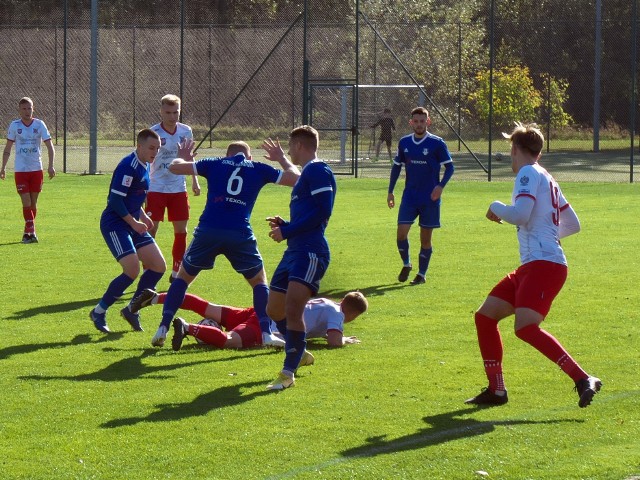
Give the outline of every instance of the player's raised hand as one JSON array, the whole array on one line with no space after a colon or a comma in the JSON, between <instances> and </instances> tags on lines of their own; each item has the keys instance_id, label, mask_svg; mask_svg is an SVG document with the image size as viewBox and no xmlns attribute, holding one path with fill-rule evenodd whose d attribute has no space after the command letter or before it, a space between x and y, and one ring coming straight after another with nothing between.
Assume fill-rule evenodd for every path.
<instances>
[{"instance_id":1,"label":"player's raised hand","mask_svg":"<svg viewBox=\"0 0 640 480\"><path fill-rule=\"evenodd\" d=\"M262 147L267 153L264 157L268 160L272 161L279 162L286 160L286 156L284 152L278 139L277 138L274 142L270 137L263 141Z\"/></svg>"},{"instance_id":2,"label":"player's raised hand","mask_svg":"<svg viewBox=\"0 0 640 480\"><path fill-rule=\"evenodd\" d=\"M192 150L195 144L194 139L185 138L178 146L178 157L186 161L191 162L193 161L196 154Z\"/></svg>"}]
</instances>

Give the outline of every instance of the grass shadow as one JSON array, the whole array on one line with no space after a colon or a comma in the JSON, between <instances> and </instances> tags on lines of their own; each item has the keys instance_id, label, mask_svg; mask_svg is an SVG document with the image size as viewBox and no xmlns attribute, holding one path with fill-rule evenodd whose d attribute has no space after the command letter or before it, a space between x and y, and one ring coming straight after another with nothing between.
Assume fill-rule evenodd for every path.
<instances>
[{"instance_id":1,"label":"grass shadow","mask_svg":"<svg viewBox=\"0 0 640 480\"><path fill-rule=\"evenodd\" d=\"M154 355L158 350L147 349L142 354L117 361L93 373L70 376L54 376L34 375L17 377L22 380L62 380L83 382L87 381L120 382L141 379L139 378L168 379L172 376L162 374L186 367L217 362L227 361L229 358L210 358L188 362L183 362L166 365L157 365L159 366L148 365L143 362L144 358Z\"/></svg>"},{"instance_id":2,"label":"grass shadow","mask_svg":"<svg viewBox=\"0 0 640 480\"><path fill-rule=\"evenodd\" d=\"M31 308L15 312L11 315L5 318L9 320L22 320L36 315L47 314L62 313L95 306L100 301L99 297L94 299L90 299L78 301L68 302L53 305L50 304Z\"/></svg>"},{"instance_id":3,"label":"grass shadow","mask_svg":"<svg viewBox=\"0 0 640 480\"><path fill-rule=\"evenodd\" d=\"M511 420L479 421L472 418L459 418L464 415L479 411L477 407L470 407L436 415L424 417L423 421L430 426L424 427L413 433L388 441L384 435L367 438L364 445L345 450L340 454L344 457L370 457L402 451L413 450L441 444L449 441L481 435L492 432L499 426L528 425L545 425L569 422L581 422L585 420L576 420L562 419L537 421L533 420Z\"/></svg>"},{"instance_id":4,"label":"grass shadow","mask_svg":"<svg viewBox=\"0 0 640 480\"><path fill-rule=\"evenodd\" d=\"M22 241L16 241L12 242L0 243L0 247L7 246L15 245L20 244L22 244Z\"/></svg>"},{"instance_id":5,"label":"grass shadow","mask_svg":"<svg viewBox=\"0 0 640 480\"><path fill-rule=\"evenodd\" d=\"M0 349L0 360L8 358L15 355L32 353L41 350L66 347L74 345L79 345L91 343L102 343L120 340L124 335L120 333L113 333L107 336L101 335L96 342L93 335L87 334L81 334L76 336L71 340L67 342L51 342L39 344L28 344L11 346Z\"/></svg>"},{"instance_id":6,"label":"grass shadow","mask_svg":"<svg viewBox=\"0 0 640 480\"><path fill-rule=\"evenodd\" d=\"M269 390L263 390L243 395L242 390L263 384L263 382L248 382L240 384L221 387L197 397L190 402L155 405L158 410L142 417L133 417L111 420L101 425L102 428L115 428L134 425L143 422L160 422L179 421L187 418L205 416L212 410L238 405L264 395L274 395Z\"/></svg>"},{"instance_id":7,"label":"grass shadow","mask_svg":"<svg viewBox=\"0 0 640 480\"><path fill-rule=\"evenodd\" d=\"M371 286L362 288L345 290L341 289L332 289L325 291L319 292L317 296L330 298L332 299L339 300L351 291L359 291L367 297L381 296L391 291L413 287L408 283L401 283L395 282L395 283Z\"/></svg>"}]
</instances>

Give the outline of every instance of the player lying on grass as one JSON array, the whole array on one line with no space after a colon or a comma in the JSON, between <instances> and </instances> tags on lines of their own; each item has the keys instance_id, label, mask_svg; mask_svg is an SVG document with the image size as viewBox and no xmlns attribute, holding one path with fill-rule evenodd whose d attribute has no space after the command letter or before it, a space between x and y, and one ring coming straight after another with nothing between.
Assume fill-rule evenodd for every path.
<instances>
[{"instance_id":1,"label":"player lying on grass","mask_svg":"<svg viewBox=\"0 0 640 480\"><path fill-rule=\"evenodd\" d=\"M204 343L221 348L247 348L263 345L260 324L254 308L242 308L213 304L195 295L187 293L180 308L192 311L205 318L215 321L221 328L204 324L189 324L177 316L173 321L174 332L171 346L176 351L180 349L185 336L190 335ZM339 303L325 298L315 298L307 302L304 312L305 324L308 338L325 338L330 347L339 347L352 343L359 343L358 338L351 336L343 337L343 325L354 320L368 309L368 302L362 293L354 291L346 294ZM135 312L149 305L163 304L167 294L147 289L131 301L131 309ZM304 356L308 359L310 354Z\"/></svg>"}]
</instances>

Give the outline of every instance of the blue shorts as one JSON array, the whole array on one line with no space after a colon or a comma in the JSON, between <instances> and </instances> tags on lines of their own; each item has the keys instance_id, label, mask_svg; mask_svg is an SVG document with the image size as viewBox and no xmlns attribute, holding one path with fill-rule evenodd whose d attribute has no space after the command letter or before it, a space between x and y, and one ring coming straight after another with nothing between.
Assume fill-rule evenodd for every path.
<instances>
[{"instance_id":1,"label":"blue shorts","mask_svg":"<svg viewBox=\"0 0 640 480\"><path fill-rule=\"evenodd\" d=\"M241 274L247 279L251 279L263 269L263 260L258 250L256 238L251 231L238 232L233 230L213 229L202 230L199 226L194 231L193 238L185 253L182 264L186 272L191 276L195 276L202 270L212 269L217 255L223 255L228 259L235 271Z\"/></svg>"},{"instance_id":2,"label":"blue shorts","mask_svg":"<svg viewBox=\"0 0 640 480\"><path fill-rule=\"evenodd\" d=\"M147 232L143 234L139 234L127 225L120 227L115 227L113 224L109 225L103 225L101 221L100 229L104 239L112 254L117 261L131 254L136 253L138 249L155 242L154 238Z\"/></svg>"},{"instance_id":3,"label":"blue shorts","mask_svg":"<svg viewBox=\"0 0 640 480\"><path fill-rule=\"evenodd\" d=\"M282 293L287 292L289 281L294 281L306 285L311 291L313 295L318 294L320 283L330 263L330 256L328 253L324 254L319 254L311 252L291 252L287 250L284 254L282 259L275 271L272 277L270 289Z\"/></svg>"},{"instance_id":4,"label":"blue shorts","mask_svg":"<svg viewBox=\"0 0 640 480\"><path fill-rule=\"evenodd\" d=\"M419 201L407 197L403 195L398 214L398 224L413 224L415 219L419 217L419 226L423 228L440 228L440 201L434 202L429 198Z\"/></svg>"}]
</instances>

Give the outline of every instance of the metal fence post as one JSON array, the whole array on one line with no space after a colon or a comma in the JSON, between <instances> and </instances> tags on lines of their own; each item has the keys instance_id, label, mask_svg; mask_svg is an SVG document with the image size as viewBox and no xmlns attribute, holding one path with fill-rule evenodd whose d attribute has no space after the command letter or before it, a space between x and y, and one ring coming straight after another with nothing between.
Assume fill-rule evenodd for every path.
<instances>
[{"instance_id":1,"label":"metal fence post","mask_svg":"<svg viewBox=\"0 0 640 480\"><path fill-rule=\"evenodd\" d=\"M633 0L632 14L631 43L631 94L630 117L630 183L634 183L634 141L635 125L636 121L635 117L636 109L636 95L637 91L636 86L637 76L636 72L637 66L637 0Z\"/></svg>"},{"instance_id":2,"label":"metal fence post","mask_svg":"<svg viewBox=\"0 0 640 480\"><path fill-rule=\"evenodd\" d=\"M136 27L135 24L132 28L132 98L133 107L132 132L133 135L132 140L132 145L135 146L136 144L136 126L137 122L136 111L136 52L135 54L136 46Z\"/></svg>"},{"instance_id":3,"label":"metal fence post","mask_svg":"<svg viewBox=\"0 0 640 480\"><path fill-rule=\"evenodd\" d=\"M489 66L489 104L488 147L488 181L492 181L492 143L493 121L493 82L494 60L495 56L494 33L495 0L491 0L490 9L490 45L489 49L490 53Z\"/></svg>"},{"instance_id":4,"label":"metal fence post","mask_svg":"<svg viewBox=\"0 0 640 480\"><path fill-rule=\"evenodd\" d=\"M595 5L595 49L594 56L594 89L593 122L593 152L599 152L599 140L600 118L601 82L601 39L602 35L601 0L596 0Z\"/></svg>"},{"instance_id":5,"label":"metal fence post","mask_svg":"<svg viewBox=\"0 0 640 480\"><path fill-rule=\"evenodd\" d=\"M93 174L97 173L97 139L98 117L97 107L98 103L97 81L98 67L98 0L92 0L91 5L91 64L90 68L91 72L90 87L90 144L89 173Z\"/></svg>"}]
</instances>

